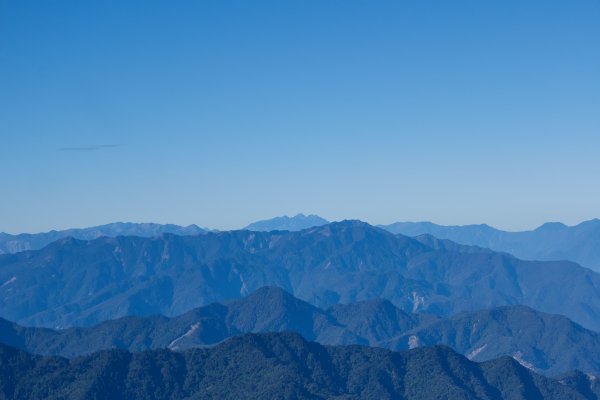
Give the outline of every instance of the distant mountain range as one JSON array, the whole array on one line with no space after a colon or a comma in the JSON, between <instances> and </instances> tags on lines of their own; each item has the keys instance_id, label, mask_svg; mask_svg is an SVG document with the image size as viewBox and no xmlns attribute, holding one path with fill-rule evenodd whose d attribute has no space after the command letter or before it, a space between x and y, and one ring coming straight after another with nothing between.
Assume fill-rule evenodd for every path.
<instances>
[{"instance_id":1,"label":"distant mountain range","mask_svg":"<svg viewBox=\"0 0 600 400\"><path fill-rule=\"evenodd\" d=\"M195 225L191 225L184 227L171 224L166 225L150 223L128 223L118 222L109 224L87 228L79 229L72 229L31 234L25 233L15 235L4 233L0 233L0 254L7 253L14 253L22 251L40 249L57 240L69 237L82 240L90 240L105 236L109 237L126 236L154 237L165 233L169 233L183 235L193 235L205 233L207 231Z\"/></svg>"},{"instance_id":2,"label":"distant mountain range","mask_svg":"<svg viewBox=\"0 0 600 400\"><path fill-rule=\"evenodd\" d=\"M170 319L162 316L140 317L127 317L102 323L89 328L73 328L57 331L45 328L26 328L0 319L0 342L34 354L73 357L113 348L137 352L152 349L168 348L172 350L184 350L196 347L214 345L236 335L247 333L295 331L306 339L328 345L362 344L399 350L425 346L447 345L474 361L485 361L504 356L511 356L527 367L544 374L555 375L575 369L600 375L600 334L585 329L562 316L541 313L524 306L508 306L481 311L467 312L448 318L440 318L430 315L405 313L386 300L373 300L345 305L338 305L326 310L319 309L296 298L279 288L265 287L243 299L223 304L212 304Z\"/></svg>"},{"instance_id":3,"label":"distant mountain range","mask_svg":"<svg viewBox=\"0 0 600 400\"><path fill-rule=\"evenodd\" d=\"M148 237L156 237L166 233L181 235L193 235L202 234L208 231L217 231L205 228L201 228L195 225L182 226L171 224L117 222L108 224L86 228L34 233L9 234L0 232L0 254L13 253L30 250L38 250L57 240L70 237L81 240L91 240L103 237L131 236ZM284 216L252 223L242 229L254 231L297 231L330 223L317 215L298 214L292 217Z\"/></svg>"},{"instance_id":4,"label":"distant mountain range","mask_svg":"<svg viewBox=\"0 0 600 400\"><path fill-rule=\"evenodd\" d=\"M471 245L487 248L496 251L509 253L521 259L547 261L567 260L595 270L600 270L600 219L593 219L574 226L570 226L557 222L546 223L534 230L517 232L502 231L485 224L457 226L445 226L427 222L398 222L391 224L377 226L394 233L413 237L425 234L431 235L440 239L447 239L460 244ZM253 223L243 229L257 231L268 231L281 230L296 231L318 226L326 225L330 222L316 215L307 215L299 214L293 217L284 216Z\"/></svg>"},{"instance_id":5,"label":"distant mountain range","mask_svg":"<svg viewBox=\"0 0 600 400\"><path fill-rule=\"evenodd\" d=\"M305 215L300 213L292 217L285 216L272 218L272 219L258 221L250 224L244 228L245 230L269 232L278 230L283 231L297 231L314 227L328 224L328 221L316 215Z\"/></svg>"},{"instance_id":6,"label":"distant mountain range","mask_svg":"<svg viewBox=\"0 0 600 400\"><path fill-rule=\"evenodd\" d=\"M574 226L567 226L561 223L547 223L532 231L514 232L502 231L486 225L446 226L438 225L428 222L399 222L388 225L380 225L380 227L393 233L397 233L409 236L417 236L423 234L429 234L441 239L448 239L458 243L483 247L512 254L521 259L534 260L569 260L595 270L600 270L600 219L593 219Z\"/></svg>"},{"instance_id":7,"label":"distant mountain range","mask_svg":"<svg viewBox=\"0 0 600 400\"><path fill-rule=\"evenodd\" d=\"M421 348L399 353L381 349L356 346L342 346L328 347L308 342L299 335L293 333L248 334L234 338L212 348L190 350L180 353L167 350L156 350L133 354L119 350L105 351L72 360L56 357L33 356L11 347L0 345L0 398L19 400L42 399L182 399L271 399L279 398L300 399L438 399L495 400L499 399L524 400L597 400L600 395L596 377L574 372L555 380L534 373L508 357L481 363L475 363L445 347Z\"/></svg>"},{"instance_id":8,"label":"distant mountain range","mask_svg":"<svg viewBox=\"0 0 600 400\"><path fill-rule=\"evenodd\" d=\"M542 311L562 314L590 329L600 329L600 275L570 262L541 262L523 261L509 255L471 246L462 246L428 237L411 238L394 234L358 221L344 221L296 232L268 232L236 231L209 233L193 236L164 235L152 238L131 237L101 238L84 242L71 238L59 240L40 250L0 256L0 316L25 325L60 327L91 324L128 315L178 315L211 302L238 298L263 286L282 287L299 298L321 307L384 297L404 311L451 315L462 311L514 304L523 304Z\"/></svg>"},{"instance_id":9,"label":"distant mountain range","mask_svg":"<svg viewBox=\"0 0 600 400\"><path fill-rule=\"evenodd\" d=\"M548 261L568 260L595 270L600 270L600 220L594 219L571 227L558 223L547 223L532 231L514 232L502 231L486 225L444 226L428 222L399 222L387 225L378 226L393 233L413 237L425 234L431 235L437 238L450 240L460 244L473 245L511 254L522 259ZM71 237L82 240L90 240L105 236L109 237L124 236L157 237L164 233L183 235L194 235L204 233L209 230L192 224L186 227L169 224L165 225L148 223L114 223L96 227L31 234L27 233L15 235L0 233L0 254L41 249L52 242L62 238ZM298 214L292 217L284 216L252 223L243 229L264 232L279 231L296 231L329 224L327 220L315 215Z\"/></svg>"}]
</instances>

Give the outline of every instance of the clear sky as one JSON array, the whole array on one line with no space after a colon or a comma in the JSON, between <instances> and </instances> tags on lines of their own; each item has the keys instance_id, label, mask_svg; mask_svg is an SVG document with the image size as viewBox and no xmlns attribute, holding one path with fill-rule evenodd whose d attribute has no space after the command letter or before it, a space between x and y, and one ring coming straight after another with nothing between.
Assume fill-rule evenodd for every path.
<instances>
[{"instance_id":1,"label":"clear sky","mask_svg":"<svg viewBox=\"0 0 600 400\"><path fill-rule=\"evenodd\" d=\"M192 223L219 229L239 228L254 220L285 214L316 213L330 220L356 218L375 223L425 219L444 224L486 223L509 230L531 228L549 220L571 224L600 216L600 1L479 1L206 1L0 1L0 230L14 233L93 225L116 221Z\"/></svg>"}]
</instances>

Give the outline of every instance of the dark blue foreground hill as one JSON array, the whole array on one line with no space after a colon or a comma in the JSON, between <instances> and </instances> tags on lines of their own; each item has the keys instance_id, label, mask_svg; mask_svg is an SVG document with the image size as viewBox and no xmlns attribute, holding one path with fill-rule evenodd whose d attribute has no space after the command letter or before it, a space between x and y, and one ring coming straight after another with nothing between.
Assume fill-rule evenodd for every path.
<instances>
[{"instance_id":1,"label":"dark blue foreground hill","mask_svg":"<svg viewBox=\"0 0 600 400\"><path fill-rule=\"evenodd\" d=\"M211 304L170 319L162 316L140 317L127 317L102 323L88 328L73 328L57 331L45 328L26 328L0 319L0 342L31 353L72 357L112 348L136 351L166 348L179 351L197 347L214 345L236 335L247 333L295 331L308 340L331 345L361 344L400 350L421 346L446 345L475 361L485 361L508 355L538 372L553 376L574 369L600 375L600 334L585 329L564 317L539 312L524 306L506 306L483 311L464 312L448 318L437 318L431 315L405 313L386 300L372 300L320 309L298 299L278 288L267 287L260 289L243 299L223 304Z\"/></svg>"},{"instance_id":2,"label":"dark blue foreground hill","mask_svg":"<svg viewBox=\"0 0 600 400\"><path fill-rule=\"evenodd\" d=\"M128 315L178 315L212 302L238 298L263 286L277 286L312 304L322 307L384 297L405 312L424 311L440 315L451 315L461 311L487 308L500 305L523 304L542 311L562 314L589 328L600 329L600 275L569 262L533 262L519 260L509 255L475 247L461 246L431 238L415 239L396 235L358 221L343 221L296 232L261 232L239 231L210 233L194 236L164 235L156 238L122 237L91 240L62 239L40 250L0 256L0 316L25 325L60 327L91 324Z\"/></svg>"},{"instance_id":3,"label":"dark blue foreground hill","mask_svg":"<svg viewBox=\"0 0 600 400\"><path fill-rule=\"evenodd\" d=\"M13 400L64 399L130 400L145 399L273 399L277 398L304 399L396 399L419 400L424 399L509 400L597 400L599 392L595 380L576 372L557 380L535 374L508 357L477 364L445 347L424 348L401 353L359 346L324 347L315 343L309 343L296 333L242 335L210 349L196 349L180 353L158 350L134 354L117 350L100 352L86 357L70 360L54 357L33 356L0 344L0 398Z\"/></svg>"}]
</instances>

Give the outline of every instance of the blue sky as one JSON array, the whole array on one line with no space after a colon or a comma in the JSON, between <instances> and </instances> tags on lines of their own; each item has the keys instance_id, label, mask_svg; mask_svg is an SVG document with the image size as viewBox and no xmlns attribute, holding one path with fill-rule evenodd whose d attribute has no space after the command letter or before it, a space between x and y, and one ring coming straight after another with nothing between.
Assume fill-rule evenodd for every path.
<instances>
[{"instance_id":1,"label":"blue sky","mask_svg":"<svg viewBox=\"0 0 600 400\"><path fill-rule=\"evenodd\" d=\"M0 231L17 232L87 226L121 220L197 224L221 229L238 228L254 220L283 214L316 213L330 219L359 218L376 224L404 220L428 220L445 224L488 223L504 229L527 229L551 220L572 223L600 216L600 5L599 1L518 1L494 2L470 1L120 1L0 2L0 167L3 175L0 196Z\"/></svg>"}]
</instances>

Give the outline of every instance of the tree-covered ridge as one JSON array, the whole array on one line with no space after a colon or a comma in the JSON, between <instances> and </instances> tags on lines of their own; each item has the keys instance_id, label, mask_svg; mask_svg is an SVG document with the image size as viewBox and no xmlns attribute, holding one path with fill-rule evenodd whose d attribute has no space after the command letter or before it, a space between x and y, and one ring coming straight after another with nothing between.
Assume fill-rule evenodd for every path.
<instances>
[{"instance_id":1,"label":"tree-covered ridge","mask_svg":"<svg viewBox=\"0 0 600 400\"><path fill-rule=\"evenodd\" d=\"M167 350L156 350L133 354L119 350L105 351L70 360L56 357L33 356L5 345L0 345L0 396L4 399L132 399L298 399L468 399L555 400L598 399L598 388L592 379L573 374L558 381L535 374L508 357L477 364L445 347L424 348L399 353L381 349L358 346L327 347L306 341L299 335L292 333L272 334L251 334L233 338L215 347L190 350L180 353Z\"/></svg>"},{"instance_id":2,"label":"tree-covered ridge","mask_svg":"<svg viewBox=\"0 0 600 400\"><path fill-rule=\"evenodd\" d=\"M88 328L73 328L57 331L44 328L26 328L0 319L0 342L35 354L56 355L71 357L114 348L137 352L152 349L184 350L196 347L215 345L233 336L245 333L295 331L308 340L330 345L362 344L397 350L444 344L475 361L483 361L505 356L513 357L538 372L553 375L576 369L600 375L600 334L585 329L562 316L543 313L524 306L508 306L459 314L448 318L439 318L431 315L406 313L386 300L372 300L320 309L296 298L279 288L265 287L240 300L202 307L173 318L159 316L143 317L127 317L102 323Z\"/></svg>"}]
</instances>

